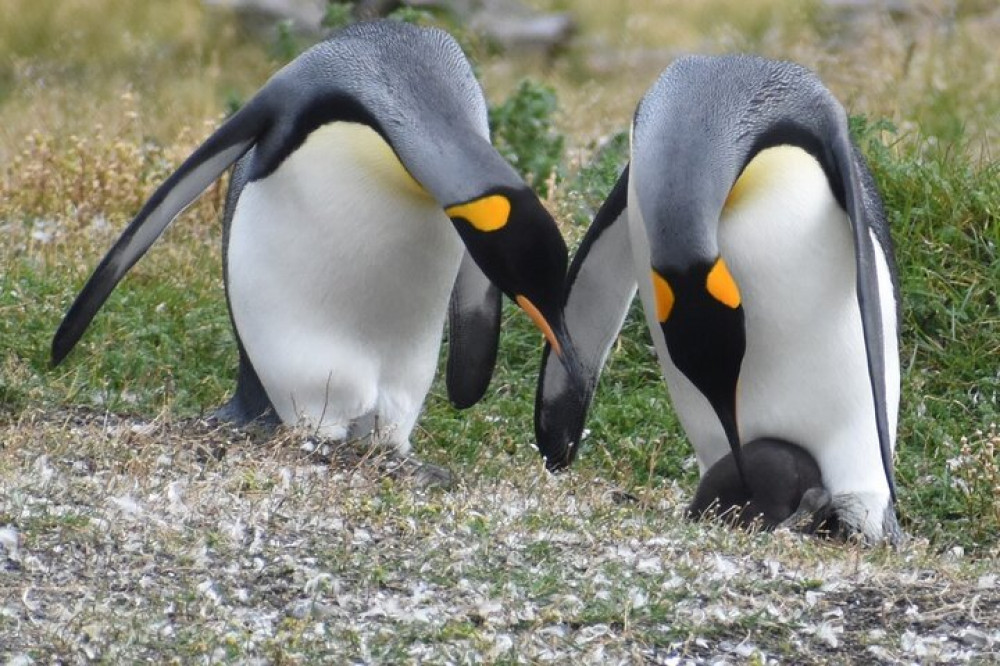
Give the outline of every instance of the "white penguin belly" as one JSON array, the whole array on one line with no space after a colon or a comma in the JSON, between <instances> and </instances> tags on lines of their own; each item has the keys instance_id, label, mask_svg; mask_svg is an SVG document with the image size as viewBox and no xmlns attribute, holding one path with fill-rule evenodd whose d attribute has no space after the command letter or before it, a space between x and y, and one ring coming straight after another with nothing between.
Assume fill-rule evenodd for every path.
<instances>
[{"instance_id":1,"label":"white penguin belly","mask_svg":"<svg viewBox=\"0 0 1000 666\"><path fill-rule=\"evenodd\" d=\"M462 254L460 238L438 204L409 176L387 144L369 126L334 122L318 129L268 177L248 184L241 193L232 222L228 252L228 289L235 325L250 360L282 422L315 428L322 437L343 438L352 421L375 412L381 432L401 453L409 449L408 439L434 374L448 300Z\"/></svg>"},{"instance_id":2,"label":"white penguin belly","mask_svg":"<svg viewBox=\"0 0 1000 666\"><path fill-rule=\"evenodd\" d=\"M884 513L891 497L882 464L856 288L856 269L850 221L836 201L818 161L800 148L781 146L763 151L749 164L723 213L718 236L720 252L740 288L746 320L747 345L738 388L737 416L743 442L766 436L784 439L805 447L814 457L842 518L871 537L881 537ZM675 409L695 448L702 473L730 450L723 430L707 400L671 363L659 326L651 327ZM899 392L899 374L894 298L888 268L877 251L884 331L890 430L894 439Z\"/></svg>"}]
</instances>

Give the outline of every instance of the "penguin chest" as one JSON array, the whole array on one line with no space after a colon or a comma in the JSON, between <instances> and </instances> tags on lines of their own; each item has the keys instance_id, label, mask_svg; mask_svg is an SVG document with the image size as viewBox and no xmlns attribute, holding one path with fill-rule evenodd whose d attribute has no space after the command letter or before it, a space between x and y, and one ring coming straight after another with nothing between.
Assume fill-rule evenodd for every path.
<instances>
[{"instance_id":1,"label":"penguin chest","mask_svg":"<svg viewBox=\"0 0 1000 666\"><path fill-rule=\"evenodd\" d=\"M886 487L881 461L856 285L857 269L849 217L835 199L822 168L812 156L797 147L781 146L760 152L745 170L731 193L719 225L719 246L742 292L746 323L747 346L740 376L737 408L742 440L746 442L762 437L779 437L799 444L811 452L821 467L826 485L833 493ZM883 298L892 299L892 284L882 284Z\"/></svg>"},{"instance_id":2,"label":"penguin chest","mask_svg":"<svg viewBox=\"0 0 1000 666\"><path fill-rule=\"evenodd\" d=\"M387 390L396 393L391 402L415 402L418 409L433 375L447 304L462 254L461 240L438 204L410 177L388 145L369 127L350 123L335 123L319 128L268 177L248 183L240 195L231 226L227 258L229 299L237 332L274 406L285 423L349 420L377 407Z\"/></svg>"},{"instance_id":3,"label":"penguin chest","mask_svg":"<svg viewBox=\"0 0 1000 666\"><path fill-rule=\"evenodd\" d=\"M835 199L820 164L805 151L788 145L761 151L744 171L730 194L718 225L718 247L739 287L746 320L746 349L738 384L737 415L742 442L767 437L791 441L808 450L819 463L826 485L832 493L876 490L888 492L881 462L856 286L856 268L850 220ZM704 471L730 450L723 430L708 401L672 363L659 328L650 317L653 302L648 279L639 281L652 333L674 406ZM880 258L880 292L884 301L883 318L890 318L885 340L895 340L893 293L885 260ZM630 218L637 266L648 266L648 244L641 226ZM898 357L894 348L886 350L887 364L898 379ZM898 381L889 419L894 426Z\"/></svg>"}]
</instances>

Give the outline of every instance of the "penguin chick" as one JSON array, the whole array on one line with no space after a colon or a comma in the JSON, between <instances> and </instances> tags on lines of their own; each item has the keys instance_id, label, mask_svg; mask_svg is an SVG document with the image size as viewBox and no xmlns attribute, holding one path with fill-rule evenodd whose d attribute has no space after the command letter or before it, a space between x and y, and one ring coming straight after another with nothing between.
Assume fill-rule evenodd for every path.
<instances>
[{"instance_id":1,"label":"penguin chick","mask_svg":"<svg viewBox=\"0 0 1000 666\"><path fill-rule=\"evenodd\" d=\"M734 457L729 453L711 466L702 477L694 497L687 509L689 519L722 518L744 527L760 526L767 530L780 527L801 528L808 520L808 526L803 531L813 531L825 517L831 502L831 496L823 487L820 469L812 455L804 448L782 440L761 437L743 446L742 457L747 483L742 482Z\"/></svg>"}]
</instances>

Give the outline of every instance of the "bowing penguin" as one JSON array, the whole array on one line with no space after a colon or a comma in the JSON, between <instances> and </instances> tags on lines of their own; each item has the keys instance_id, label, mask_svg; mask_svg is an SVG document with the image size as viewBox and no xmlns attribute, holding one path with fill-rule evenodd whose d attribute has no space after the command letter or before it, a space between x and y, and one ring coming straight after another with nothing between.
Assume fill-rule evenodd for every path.
<instances>
[{"instance_id":1,"label":"bowing penguin","mask_svg":"<svg viewBox=\"0 0 1000 666\"><path fill-rule=\"evenodd\" d=\"M536 441L550 468L564 467L573 461L598 376L638 286L649 328L675 410L694 449L702 474L726 454L731 455L746 489L750 481L741 459L741 444L766 437L802 446L819 466L832 511L845 528L873 540L901 537L894 509L893 456L900 386L898 347L898 288L891 240L879 195L862 156L851 141L845 111L814 74L798 65L750 56L682 57L666 69L638 105L631 129L631 159L586 235L570 269L565 319L578 350L582 374L578 383L544 351L536 405Z\"/></svg>"},{"instance_id":2,"label":"bowing penguin","mask_svg":"<svg viewBox=\"0 0 1000 666\"><path fill-rule=\"evenodd\" d=\"M52 358L57 364L70 352L112 290L177 215L235 162L224 213L223 263L226 295L240 357L236 394L216 415L239 424L270 416L288 424L309 426L322 438L341 439L375 431L401 455L409 452L409 438L434 375L445 319L450 318L449 396L459 407L474 404L485 392L496 358L501 292L512 298L531 317L561 357L573 358L561 311L568 251L555 223L536 196L489 142L486 100L458 43L443 31L388 20L352 25L308 50L274 75L241 109L217 129L153 194L101 262L67 313L53 339Z\"/></svg>"}]
</instances>

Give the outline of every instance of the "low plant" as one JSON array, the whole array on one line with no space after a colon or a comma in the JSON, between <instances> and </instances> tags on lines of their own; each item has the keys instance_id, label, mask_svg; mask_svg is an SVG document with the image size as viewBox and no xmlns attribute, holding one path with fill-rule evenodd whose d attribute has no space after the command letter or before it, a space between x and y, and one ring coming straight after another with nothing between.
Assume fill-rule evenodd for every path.
<instances>
[{"instance_id":1,"label":"low plant","mask_svg":"<svg viewBox=\"0 0 1000 666\"><path fill-rule=\"evenodd\" d=\"M548 196L552 185L561 178L561 163L564 154L565 138L555 127L554 118L558 108L557 98L552 88L532 80L526 79L521 81L508 98L490 109L489 118L493 141L497 149L543 198Z\"/></svg>"},{"instance_id":2,"label":"low plant","mask_svg":"<svg viewBox=\"0 0 1000 666\"><path fill-rule=\"evenodd\" d=\"M962 437L958 444L958 455L947 460L948 470L951 476L951 485L958 493L961 503L961 514L976 517L968 523L970 540L980 543L988 542L994 539L1000 530L1000 431L996 423L991 423L986 430L976 430L971 437Z\"/></svg>"}]
</instances>

